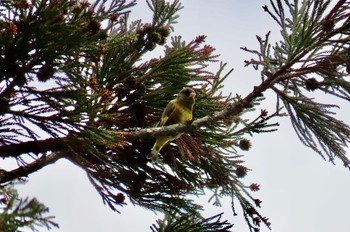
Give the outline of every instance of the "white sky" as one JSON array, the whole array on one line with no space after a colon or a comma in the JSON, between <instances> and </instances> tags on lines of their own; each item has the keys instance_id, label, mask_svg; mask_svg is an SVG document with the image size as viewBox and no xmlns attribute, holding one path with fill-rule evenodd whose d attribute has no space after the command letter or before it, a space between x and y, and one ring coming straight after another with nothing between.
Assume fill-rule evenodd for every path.
<instances>
[{"instance_id":1,"label":"white sky","mask_svg":"<svg viewBox=\"0 0 350 232\"><path fill-rule=\"evenodd\" d=\"M338 232L346 232L350 226L348 215L350 188L350 172L340 164L336 166L322 160L316 153L302 145L297 138L287 118L279 121L281 125L278 132L267 134L255 135L250 139L253 145L251 150L244 153L247 166L252 169L244 181L247 185L254 182L260 184L261 190L253 195L263 201L260 213L270 218L273 231L293 232L297 231ZM217 53L221 54L220 60L228 63L228 68L236 68L225 84L225 92L244 95L250 92L260 79L260 73L250 67L244 68L244 60L251 59L250 55L240 50L239 47L246 46L250 48L259 48L255 35L264 36L267 31L272 30L272 38L277 39L279 34L279 30L267 14L263 12L262 6L270 2L263 0L258 1L228 0L213 1L209 0L183 0L184 9L180 13L180 17L172 35L181 35L187 42L193 39L198 35L208 35L206 42L217 49ZM50 214L55 215L61 229L51 231L59 231L70 232L77 231L92 232L99 231L108 232L123 231L127 232L150 231L149 227L160 215L156 215L152 212L139 207L127 206L119 209L121 214L112 212L108 206L104 206L98 194L89 183L83 171L66 161L60 161L30 176L29 183L19 187L21 196L34 196L51 209ZM209 216L224 211L226 219L235 225L233 231L248 231L242 213L238 210L239 216L233 218L229 198L223 202L223 208L211 207L206 208L205 215ZM150 18L150 12L142 0L134 13L133 18ZM350 114L345 106L339 112L342 119L349 123ZM274 105L273 101L266 101L266 107L273 109ZM206 202L210 196L204 196L198 201ZM216 70L218 64L213 64L212 71ZM262 231L270 231L266 228L262 227Z\"/></svg>"}]
</instances>

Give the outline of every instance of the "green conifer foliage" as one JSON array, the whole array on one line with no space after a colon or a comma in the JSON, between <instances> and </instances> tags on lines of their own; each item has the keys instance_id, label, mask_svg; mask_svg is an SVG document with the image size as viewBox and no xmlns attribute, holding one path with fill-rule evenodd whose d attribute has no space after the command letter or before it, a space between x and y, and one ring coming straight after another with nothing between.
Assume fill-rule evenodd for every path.
<instances>
[{"instance_id":1,"label":"green conifer foliage","mask_svg":"<svg viewBox=\"0 0 350 232\"><path fill-rule=\"evenodd\" d=\"M53 221L54 216L43 216L50 210L34 198L31 199L27 198L23 199L19 198L17 191L13 188L9 186L0 186L0 231L5 232L13 232L20 231L17 229L30 229L35 232L38 231L38 227L46 227L48 230L54 227L59 228L58 224Z\"/></svg>"}]
</instances>

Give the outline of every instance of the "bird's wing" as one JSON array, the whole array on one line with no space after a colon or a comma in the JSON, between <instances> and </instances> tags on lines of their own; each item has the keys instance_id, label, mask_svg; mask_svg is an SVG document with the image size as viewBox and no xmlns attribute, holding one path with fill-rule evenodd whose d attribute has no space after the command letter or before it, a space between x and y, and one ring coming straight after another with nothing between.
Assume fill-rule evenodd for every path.
<instances>
[{"instance_id":1,"label":"bird's wing","mask_svg":"<svg viewBox=\"0 0 350 232\"><path fill-rule=\"evenodd\" d=\"M163 112L160 124L160 126L162 126L166 125L166 124L168 120L176 109L174 102L174 100L173 100L169 102Z\"/></svg>"}]
</instances>

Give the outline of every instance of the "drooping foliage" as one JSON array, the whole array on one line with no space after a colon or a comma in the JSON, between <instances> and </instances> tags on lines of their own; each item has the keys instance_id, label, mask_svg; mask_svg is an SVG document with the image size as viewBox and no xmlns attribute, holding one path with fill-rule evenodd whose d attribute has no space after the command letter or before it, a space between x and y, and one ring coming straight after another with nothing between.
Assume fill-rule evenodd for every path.
<instances>
[{"instance_id":1,"label":"drooping foliage","mask_svg":"<svg viewBox=\"0 0 350 232\"><path fill-rule=\"evenodd\" d=\"M276 84L272 88L277 95L279 100L285 107L294 128L301 141L307 146L319 153L323 158L327 157L333 163L337 157L348 167L349 163L345 149L349 141L349 135L350 127L344 122L334 117L337 105L318 102L313 97L315 91L319 91L347 101L350 101L349 68L349 5L348 1L338 1L331 9L332 1L281 1L271 1L271 7L266 6L262 7L276 22L281 28L282 41L273 45L269 42L269 32L264 39L258 37L261 51L253 51L243 47L243 49L256 54L259 58L246 61L246 65L252 65L256 68L262 68L261 74L262 80L273 79Z\"/></svg>"}]
</instances>

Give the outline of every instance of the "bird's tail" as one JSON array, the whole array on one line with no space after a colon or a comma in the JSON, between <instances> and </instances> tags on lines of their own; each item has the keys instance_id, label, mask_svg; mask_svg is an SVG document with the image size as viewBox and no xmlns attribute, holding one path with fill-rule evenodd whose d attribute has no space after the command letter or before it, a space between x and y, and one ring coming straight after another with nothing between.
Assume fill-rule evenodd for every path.
<instances>
[{"instance_id":1,"label":"bird's tail","mask_svg":"<svg viewBox=\"0 0 350 232\"><path fill-rule=\"evenodd\" d=\"M153 147L151 151L148 155L147 158L153 160L151 161L156 162L158 158L158 154L165 144L171 140L172 138L173 137L163 136L157 138Z\"/></svg>"},{"instance_id":2,"label":"bird's tail","mask_svg":"<svg viewBox=\"0 0 350 232\"><path fill-rule=\"evenodd\" d=\"M158 158L159 149L158 151L156 148L157 147L153 147L151 151L147 156L147 158L153 160L151 161L156 162Z\"/></svg>"}]
</instances>

